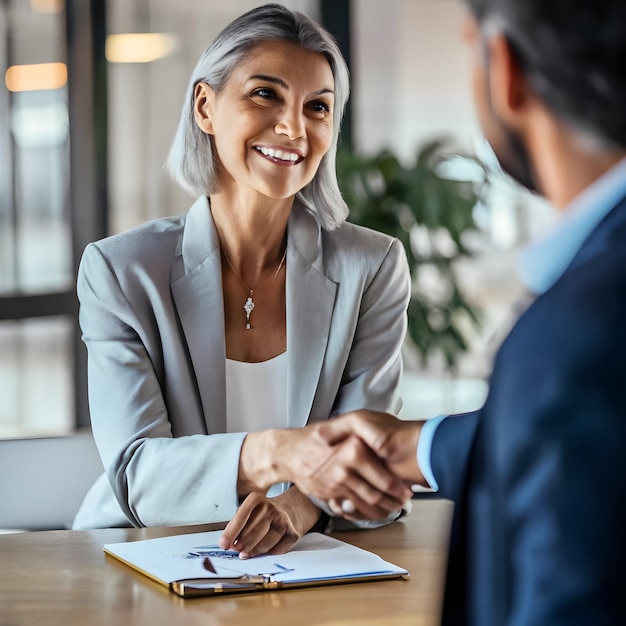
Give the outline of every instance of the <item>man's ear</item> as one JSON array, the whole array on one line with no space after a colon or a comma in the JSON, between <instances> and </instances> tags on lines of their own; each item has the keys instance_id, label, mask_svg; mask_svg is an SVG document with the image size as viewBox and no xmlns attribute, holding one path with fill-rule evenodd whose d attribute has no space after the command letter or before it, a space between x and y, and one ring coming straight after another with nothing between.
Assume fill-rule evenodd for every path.
<instances>
[{"instance_id":1,"label":"man's ear","mask_svg":"<svg viewBox=\"0 0 626 626\"><path fill-rule=\"evenodd\" d=\"M521 121L520 117L524 112L530 95L528 82L520 64L505 36L499 33L492 36L486 41L488 62L488 75L490 95L490 99L494 112L506 123L514 128L519 126Z\"/></svg>"},{"instance_id":2,"label":"man's ear","mask_svg":"<svg viewBox=\"0 0 626 626\"><path fill-rule=\"evenodd\" d=\"M194 90L194 118L199 128L205 133L210 135L214 134L213 125L211 115L214 103L215 93L210 86L203 82L198 82Z\"/></svg>"}]
</instances>

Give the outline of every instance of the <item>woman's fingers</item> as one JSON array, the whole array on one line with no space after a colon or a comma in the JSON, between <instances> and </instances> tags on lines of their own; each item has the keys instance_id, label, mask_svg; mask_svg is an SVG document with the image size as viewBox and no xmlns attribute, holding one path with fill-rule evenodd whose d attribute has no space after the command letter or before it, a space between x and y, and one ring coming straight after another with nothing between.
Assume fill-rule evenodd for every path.
<instances>
[{"instance_id":1,"label":"woman's fingers","mask_svg":"<svg viewBox=\"0 0 626 626\"><path fill-rule=\"evenodd\" d=\"M276 431L279 444L276 449L280 467L277 473L285 480L295 483L303 493L321 500L340 499L351 499L351 494L355 493L357 497L353 502L357 514L363 516L377 515L378 520L401 508L412 495L405 482L390 470L386 458L380 458L388 433L391 429L382 428L378 422L396 424L399 420L383 414L367 413L364 419L356 413L351 416L298 429ZM336 421L337 429L333 429L329 424ZM373 444L379 448L372 449Z\"/></svg>"},{"instance_id":2,"label":"woman's fingers","mask_svg":"<svg viewBox=\"0 0 626 626\"><path fill-rule=\"evenodd\" d=\"M250 517L264 495L256 493L251 493L246 498L225 528L218 542L219 546L225 550L239 550L238 545L240 534L249 522Z\"/></svg>"},{"instance_id":3,"label":"woman's fingers","mask_svg":"<svg viewBox=\"0 0 626 626\"><path fill-rule=\"evenodd\" d=\"M351 480L349 484L350 489L361 499L369 505L376 506L389 511L401 508L405 502L411 498L412 494L409 487L389 469L386 463L382 460L358 437L351 437L342 445L347 448L354 448L349 454L353 461Z\"/></svg>"},{"instance_id":4,"label":"woman's fingers","mask_svg":"<svg viewBox=\"0 0 626 626\"><path fill-rule=\"evenodd\" d=\"M298 541L299 537L293 530L288 523L281 523L271 525L266 532L261 534L253 547L248 548L243 554L243 558L258 556L264 554L280 554L289 551L295 544Z\"/></svg>"},{"instance_id":5,"label":"woman's fingers","mask_svg":"<svg viewBox=\"0 0 626 626\"><path fill-rule=\"evenodd\" d=\"M295 529L287 512L281 508L277 499L268 498L259 493L252 493L244 501L236 514L226 527L220 539L220 548L237 550L242 558L248 558L268 553L276 554L288 551L296 543L300 536Z\"/></svg>"},{"instance_id":6,"label":"woman's fingers","mask_svg":"<svg viewBox=\"0 0 626 626\"><path fill-rule=\"evenodd\" d=\"M418 465L416 453L424 421L401 420L390 414L364 410L360 410L321 423L317 429L316 436L332 445L346 439L346 433L351 433L361 439L385 464L396 475L407 483L416 483L427 487L427 484Z\"/></svg>"},{"instance_id":7,"label":"woman's fingers","mask_svg":"<svg viewBox=\"0 0 626 626\"><path fill-rule=\"evenodd\" d=\"M339 504L339 510L331 509L337 515L354 517L356 519L383 519L393 511L399 510L411 497L411 491L403 481L396 477L363 441L353 435L335 446L333 453L318 468L314 475L302 481L301 489L326 500L335 499ZM353 506L346 510L340 508L343 501L350 501Z\"/></svg>"}]
</instances>

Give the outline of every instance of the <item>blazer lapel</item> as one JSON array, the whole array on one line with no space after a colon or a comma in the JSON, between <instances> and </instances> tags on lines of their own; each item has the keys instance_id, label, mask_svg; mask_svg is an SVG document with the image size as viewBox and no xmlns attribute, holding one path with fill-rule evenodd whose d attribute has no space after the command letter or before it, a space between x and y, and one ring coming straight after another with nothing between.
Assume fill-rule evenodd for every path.
<instances>
[{"instance_id":1,"label":"blazer lapel","mask_svg":"<svg viewBox=\"0 0 626 626\"><path fill-rule=\"evenodd\" d=\"M173 277L172 292L193 364L208 433L226 432L225 363L224 318L219 241L210 213L208 201L204 196L194 204L187 215L180 249L185 273L178 278ZM323 274L321 262L320 229L313 217L296 202L290 215L287 260L286 297L287 307L288 393L288 426L293 427L304 426L308 421L313 404L327 347L336 294L337 285Z\"/></svg>"},{"instance_id":2,"label":"blazer lapel","mask_svg":"<svg viewBox=\"0 0 626 626\"><path fill-rule=\"evenodd\" d=\"M226 432L225 363L224 319L219 240L210 213L207 197L202 197L191 207L186 218L180 250L184 267L184 274L172 282L172 292L186 340L196 377L208 434Z\"/></svg>"},{"instance_id":3,"label":"blazer lapel","mask_svg":"<svg viewBox=\"0 0 626 626\"><path fill-rule=\"evenodd\" d=\"M327 278L322 271L321 259L320 230L315 220L296 202L290 215L287 257L286 299L288 370L288 423L290 427L304 426L308 421L313 404L327 347L337 288L337 284Z\"/></svg>"}]
</instances>

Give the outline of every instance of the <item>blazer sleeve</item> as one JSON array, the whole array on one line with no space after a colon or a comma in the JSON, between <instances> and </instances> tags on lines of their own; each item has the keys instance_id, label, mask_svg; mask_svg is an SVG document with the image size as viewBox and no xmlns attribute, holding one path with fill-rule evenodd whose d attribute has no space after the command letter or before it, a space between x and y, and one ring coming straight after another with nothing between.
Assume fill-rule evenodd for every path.
<instances>
[{"instance_id":1,"label":"blazer sleeve","mask_svg":"<svg viewBox=\"0 0 626 626\"><path fill-rule=\"evenodd\" d=\"M405 338L407 323L407 311L411 289L410 273L405 251L399 240L395 239L391 244L378 270L363 292L354 338L333 409L332 416L362 409L393 413L398 413L402 405L399 388L402 372L402 346ZM387 518L380 520L349 521L334 517L331 511L324 502L314 499L314 503L330 516L329 530L347 530L357 528L374 528L392 522L403 514L403 510L393 511Z\"/></svg>"},{"instance_id":2,"label":"blazer sleeve","mask_svg":"<svg viewBox=\"0 0 626 626\"><path fill-rule=\"evenodd\" d=\"M149 347L156 353L161 342L167 340L161 337L147 305L129 301L116 273L98 245L92 243L86 249L80 264L77 287L80 304L80 323L88 354L89 397L92 428L109 482L123 512L135 527L201 523L229 520L238 506L236 487L239 455L245 433L205 435L201 433L175 437L157 371L159 359L148 353Z\"/></svg>"},{"instance_id":3,"label":"blazer sleeve","mask_svg":"<svg viewBox=\"0 0 626 626\"><path fill-rule=\"evenodd\" d=\"M397 238L391 244L378 270L363 292L354 337L333 410L332 416L360 409L367 409L385 412L398 413L402 405L399 393L399 388L402 372L402 357L401 352L407 328L407 310L411 292L410 276L405 250Z\"/></svg>"}]
</instances>

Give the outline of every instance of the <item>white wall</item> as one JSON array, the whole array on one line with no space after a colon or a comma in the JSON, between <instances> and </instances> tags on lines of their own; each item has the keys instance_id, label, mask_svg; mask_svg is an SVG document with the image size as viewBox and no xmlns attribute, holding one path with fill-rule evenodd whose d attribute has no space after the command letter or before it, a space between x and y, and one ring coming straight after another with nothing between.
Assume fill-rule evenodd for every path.
<instances>
[{"instance_id":1,"label":"white wall","mask_svg":"<svg viewBox=\"0 0 626 626\"><path fill-rule=\"evenodd\" d=\"M383 148L391 148L402 157L411 158L420 144L440 135L449 135L468 145L478 133L469 81L470 55L460 35L466 12L462 0L353 0L353 95L354 135L356 148L373 153Z\"/></svg>"}]
</instances>

